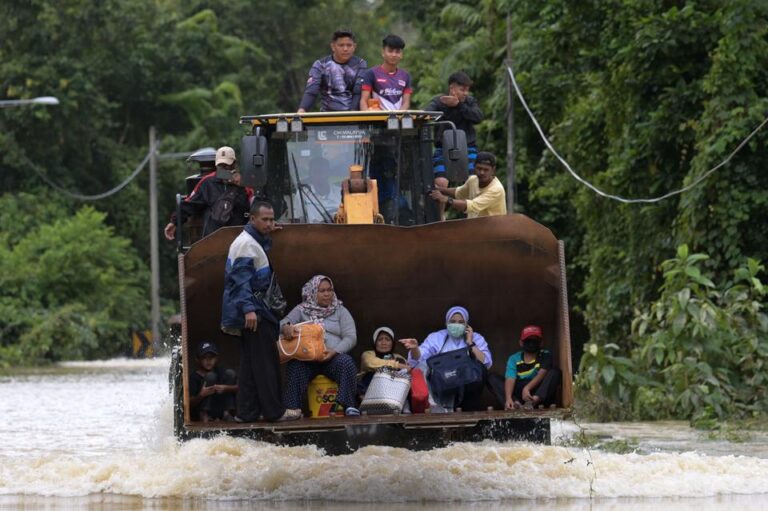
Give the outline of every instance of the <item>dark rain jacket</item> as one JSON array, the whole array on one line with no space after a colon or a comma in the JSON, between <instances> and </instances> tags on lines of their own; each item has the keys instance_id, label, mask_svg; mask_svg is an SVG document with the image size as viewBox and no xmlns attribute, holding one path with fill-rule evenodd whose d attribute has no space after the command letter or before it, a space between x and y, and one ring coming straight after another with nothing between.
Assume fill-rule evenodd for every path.
<instances>
[{"instance_id":1,"label":"dark rain jacket","mask_svg":"<svg viewBox=\"0 0 768 511\"><path fill-rule=\"evenodd\" d=\"M476 99L472 96L467 96L464 102L460 102L456 107L449 107L440 101L442 94L434 97L425 109L427 111L439 111L444 113L439 121L451 121L455 124L457 129L465 131L468 146L476 146L476 133L474 125L482 121L484 116ZM442 134L448 126L442 125L437 128L435 147L442 147Z\"/></svg>"},{"instance_id":2,"label":"dark rain jacket","mask_svg":"<svg viewBox=\"0 0 768 511\"><path fill-rule=\"evenodd\" d=\"M185 223L190 216L197 215L203 215L203 237L207 236L222 227L229 226L243 225L247 223L250 206L250 200L246 189L230 183L225 182L211 175L204 178L199 185L181 204L180 210L181 214L181 224ZM211 209L224 192L233 187L237 190L230 220L224 226L212 221L210 213Z\"/></svg>"}]
</instances>

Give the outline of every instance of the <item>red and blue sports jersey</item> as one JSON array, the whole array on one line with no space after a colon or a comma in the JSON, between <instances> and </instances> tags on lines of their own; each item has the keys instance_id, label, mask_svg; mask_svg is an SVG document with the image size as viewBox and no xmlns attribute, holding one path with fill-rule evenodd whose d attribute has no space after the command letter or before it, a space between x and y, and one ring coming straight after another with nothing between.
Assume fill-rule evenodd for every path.
<instances>
[{"instance_id":1,"label":"red and blue sports jersey","mask_svg":"<svg viewBox=\"0 0 768 511\"><path fill-rule=\"evenodd\" d=\"M398 69L393 73L388 73L381 65L367 70L364 77L362 89L372 92L372 97L379 100L382 110L400 110L402 107L404 94L412 94L410 82L410 75L402 69Z\"/></svg>"}]
</instances>

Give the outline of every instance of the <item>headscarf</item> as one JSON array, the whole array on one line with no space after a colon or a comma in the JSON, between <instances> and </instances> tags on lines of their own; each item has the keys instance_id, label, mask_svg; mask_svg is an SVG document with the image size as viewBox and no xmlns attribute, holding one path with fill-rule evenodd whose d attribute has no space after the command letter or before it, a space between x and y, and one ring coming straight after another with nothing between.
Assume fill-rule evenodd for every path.
<instances>
[{"instance_id":1,"label":"headscarf","mask_svg":"<svg viewBox=\"0 0 768 511\"><path fill-rule=\"evenodd\" d=\"M320 321L334 314L342 303L338 298L334 292L331 304L327 307L320 306L317 302L317 296L319 285L323 280L327 280L333 287L333 282L329 277L322 275L315 275L302 287L302 295L303 301L299 306L303 313L313 321Z\"/></svg>"},{"instance_id":2,"label":"headscarf","mask_svg":"<svg viewBox=\"0 0 768 511\"><path fill-rule=\"evenodd\" d=\"M392 329L386 326L383 326L376 329L373 334L374 352L378 358L394 359L395 351L395 337L394 333ZM390 351L386 353L381 352L380 353L376 347L376 341L378 337L381 333L385 333L389 335L392 340L392 347Z\"/></svg>"},{"instance_id":3,"label":"headscarf","mask_svg":"<svg viewBox=\"0 0 768 511\"><path fill-rule=\"evenodd\" d=\"M447 312L445 318L445 323L448 324L451 318L454 314L459 313L464 319L465 323L469 324L469 315L468 311L464 307L458 306L452 306Z\"/></svg>"}]
</instances>

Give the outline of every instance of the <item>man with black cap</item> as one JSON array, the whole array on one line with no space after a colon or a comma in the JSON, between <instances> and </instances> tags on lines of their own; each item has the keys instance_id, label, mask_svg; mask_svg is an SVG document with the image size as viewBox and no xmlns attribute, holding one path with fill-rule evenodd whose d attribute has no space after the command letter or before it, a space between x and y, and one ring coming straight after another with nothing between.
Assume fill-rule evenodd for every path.
<instances>
[{"instance_id":1,"label":"man with black cap","mask_svg":"<svg viewBox=\"0 0 768 511\"><path fill-rule=\"evenodd\" d=\"M507 214L506 195L503 185L495 175L496 169L496 158L491 152L478 152L475 164L475 175L471 175L464 184L456 188L447 188L438 186L429 194L432 199L459 212L466 212L467 218L472 218Z\"/></svg>"},{"instance_id":2,"label":"man with black cap","mask_svg":"<svg viewBox=\"0 0 768 511\"><path fill-rule=\"evenodd\" d=\"M200 420L204 422L219 419L230 421L234 420L235 412L235 395L238 390L235 371L217 366L219 352L217 346L211 341L202 341L198 347L197 354L197 369L190 376L190 399L192 416L193 420Z\"/></svg>"}]
</instances>

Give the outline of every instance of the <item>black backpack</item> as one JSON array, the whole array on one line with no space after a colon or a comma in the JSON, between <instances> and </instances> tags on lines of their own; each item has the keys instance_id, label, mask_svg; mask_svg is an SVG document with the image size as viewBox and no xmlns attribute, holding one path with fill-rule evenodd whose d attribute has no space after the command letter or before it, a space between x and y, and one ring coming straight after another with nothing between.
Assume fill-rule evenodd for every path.
<instances>
[{"instance_id":1,"label":"black backpack","mask_svg":"<svg viewBox=\"0 0 768 511\"><path fill-rule=\"evenodd\" d=\"M215 227L215 229L229 225L233 215L234 206L240 189L235 185L228 186L223 193L216 199L210 210L210 220Z\"/></svg>"}]
</instances>

